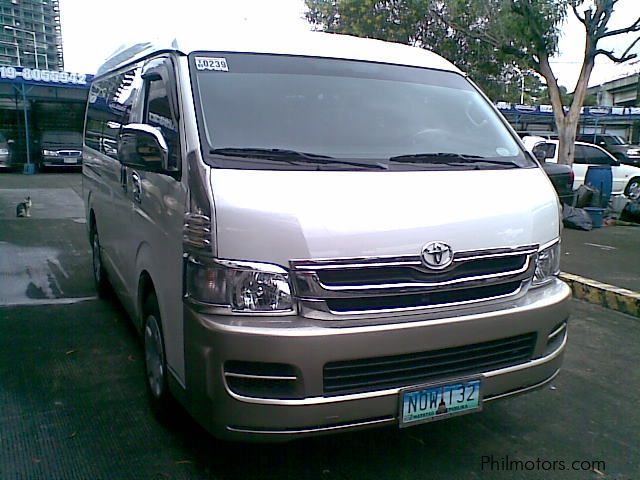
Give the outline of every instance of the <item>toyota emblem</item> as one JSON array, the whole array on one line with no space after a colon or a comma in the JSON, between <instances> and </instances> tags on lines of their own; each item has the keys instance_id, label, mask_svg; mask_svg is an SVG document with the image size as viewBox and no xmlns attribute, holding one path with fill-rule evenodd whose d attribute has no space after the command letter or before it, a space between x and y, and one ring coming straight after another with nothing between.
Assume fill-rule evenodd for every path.
<instances>
[{"instance_id":1,"label":"toyota emblem","mask_svg":"<svg viewBox=\"0 0 640 480\"><path fill-rule=\"evenodd\" d=\"M449 245L443 242L435 241L425 245L422 250L421 255L423 263L428 267L432 269L443 269L451 265L453 258L453 250Z\"/></svg>"}]
</instances>

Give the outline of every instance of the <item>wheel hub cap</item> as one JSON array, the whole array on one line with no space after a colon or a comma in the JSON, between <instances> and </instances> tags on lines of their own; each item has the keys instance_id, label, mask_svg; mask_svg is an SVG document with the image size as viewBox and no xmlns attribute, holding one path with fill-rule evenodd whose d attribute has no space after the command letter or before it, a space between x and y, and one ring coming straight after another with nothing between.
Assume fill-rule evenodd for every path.
<instances>
[{"instance_id":1,"label":"wheel hub cap","mask_svg":"<svg viewBox=\"0 0 640 480\"><path fill-rule=\"evenodd\" d=\"M156 398L161 396L164 383L164 354L160 332L157 320L152 314L148 316L145 328L145 355L147 375L148 380L151 391Z\"/></svg>"}]
</instances>

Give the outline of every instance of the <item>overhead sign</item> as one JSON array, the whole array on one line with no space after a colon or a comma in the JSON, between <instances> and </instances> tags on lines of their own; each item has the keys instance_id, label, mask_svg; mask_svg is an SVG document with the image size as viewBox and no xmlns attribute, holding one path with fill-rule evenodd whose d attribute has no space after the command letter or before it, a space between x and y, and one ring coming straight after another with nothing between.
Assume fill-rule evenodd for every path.
<instances>
[{"instance_id":1,"label":"overhead sign","mask_svg":"<svg viewBox=\"0 0 640 480\"><path fill-rule=\"evenodd\" d=\"M0 66L0 82L23 83L52 86L55 85L84 88L88 88L94 75L76 73L55 71L33 68L10 66Z\"/></svg>"},{"instance_id":2,"label":"overhead sign","mask_svg":"<svg viewBox=\"0 0 640 480\"><path fill-rule=\"evenodd\" d=\"M640 115L640 107L618 107L599 106L595 107L581 107L581 115L586 116L631 116ZM497 102L496 107L504 112L516 114L520 113L544 115L552 115L553 110L551 105L528 105L512 104L505 102ZM567 106L564 107L565 112L569 111Z\"/></svg>"}]
</instances>

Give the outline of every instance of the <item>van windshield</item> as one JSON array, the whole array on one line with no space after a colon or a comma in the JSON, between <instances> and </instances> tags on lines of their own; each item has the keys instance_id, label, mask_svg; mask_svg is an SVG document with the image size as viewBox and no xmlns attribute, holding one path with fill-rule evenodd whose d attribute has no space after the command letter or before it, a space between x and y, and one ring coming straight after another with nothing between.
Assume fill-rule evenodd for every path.
<instances>
[{"instance_id":1,"label":"van windshield","mask_svg":"<svg viewBox=\"0 0 640 480\"><path fill-rule=\"evenodd\" d=\"M491 105L463 76L456 73L429 69L358 61L260 54L237 54L200 52L191 54L190 61L204 156L211 165L226 168L274 168L301 169L320 166L324 169L395 168L511 168L536 166L534 162L524 154Z\"/></svg>"}]
</instances>

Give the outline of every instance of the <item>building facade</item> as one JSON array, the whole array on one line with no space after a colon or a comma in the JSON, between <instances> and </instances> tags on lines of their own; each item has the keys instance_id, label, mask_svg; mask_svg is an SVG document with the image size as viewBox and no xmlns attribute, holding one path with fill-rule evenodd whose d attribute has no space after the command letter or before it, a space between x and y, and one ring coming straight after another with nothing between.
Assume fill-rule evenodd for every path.
<instances>
[{"instance_id":1,"label":"building facade","mask_svg":"<svg viewBox=\"0 0 640 480\"><path fill-rule=\"evenodd\" d=\"M640 73L636 73L598 85L588 88L588 94L593 94L597 95L599 105L617 107L627 107L640 106Z\"/></svg>"},{"instance_id":2,"label":"building facade","mask_svg":"<svg viewBox=\"0 0 640 480\"><path fill-rule=\"evenodd\" d=\"M58 0L0 0L0 65L5 65L54 71L64 71L63 56L59 4Z\"/></svg>"}]
</instances>

